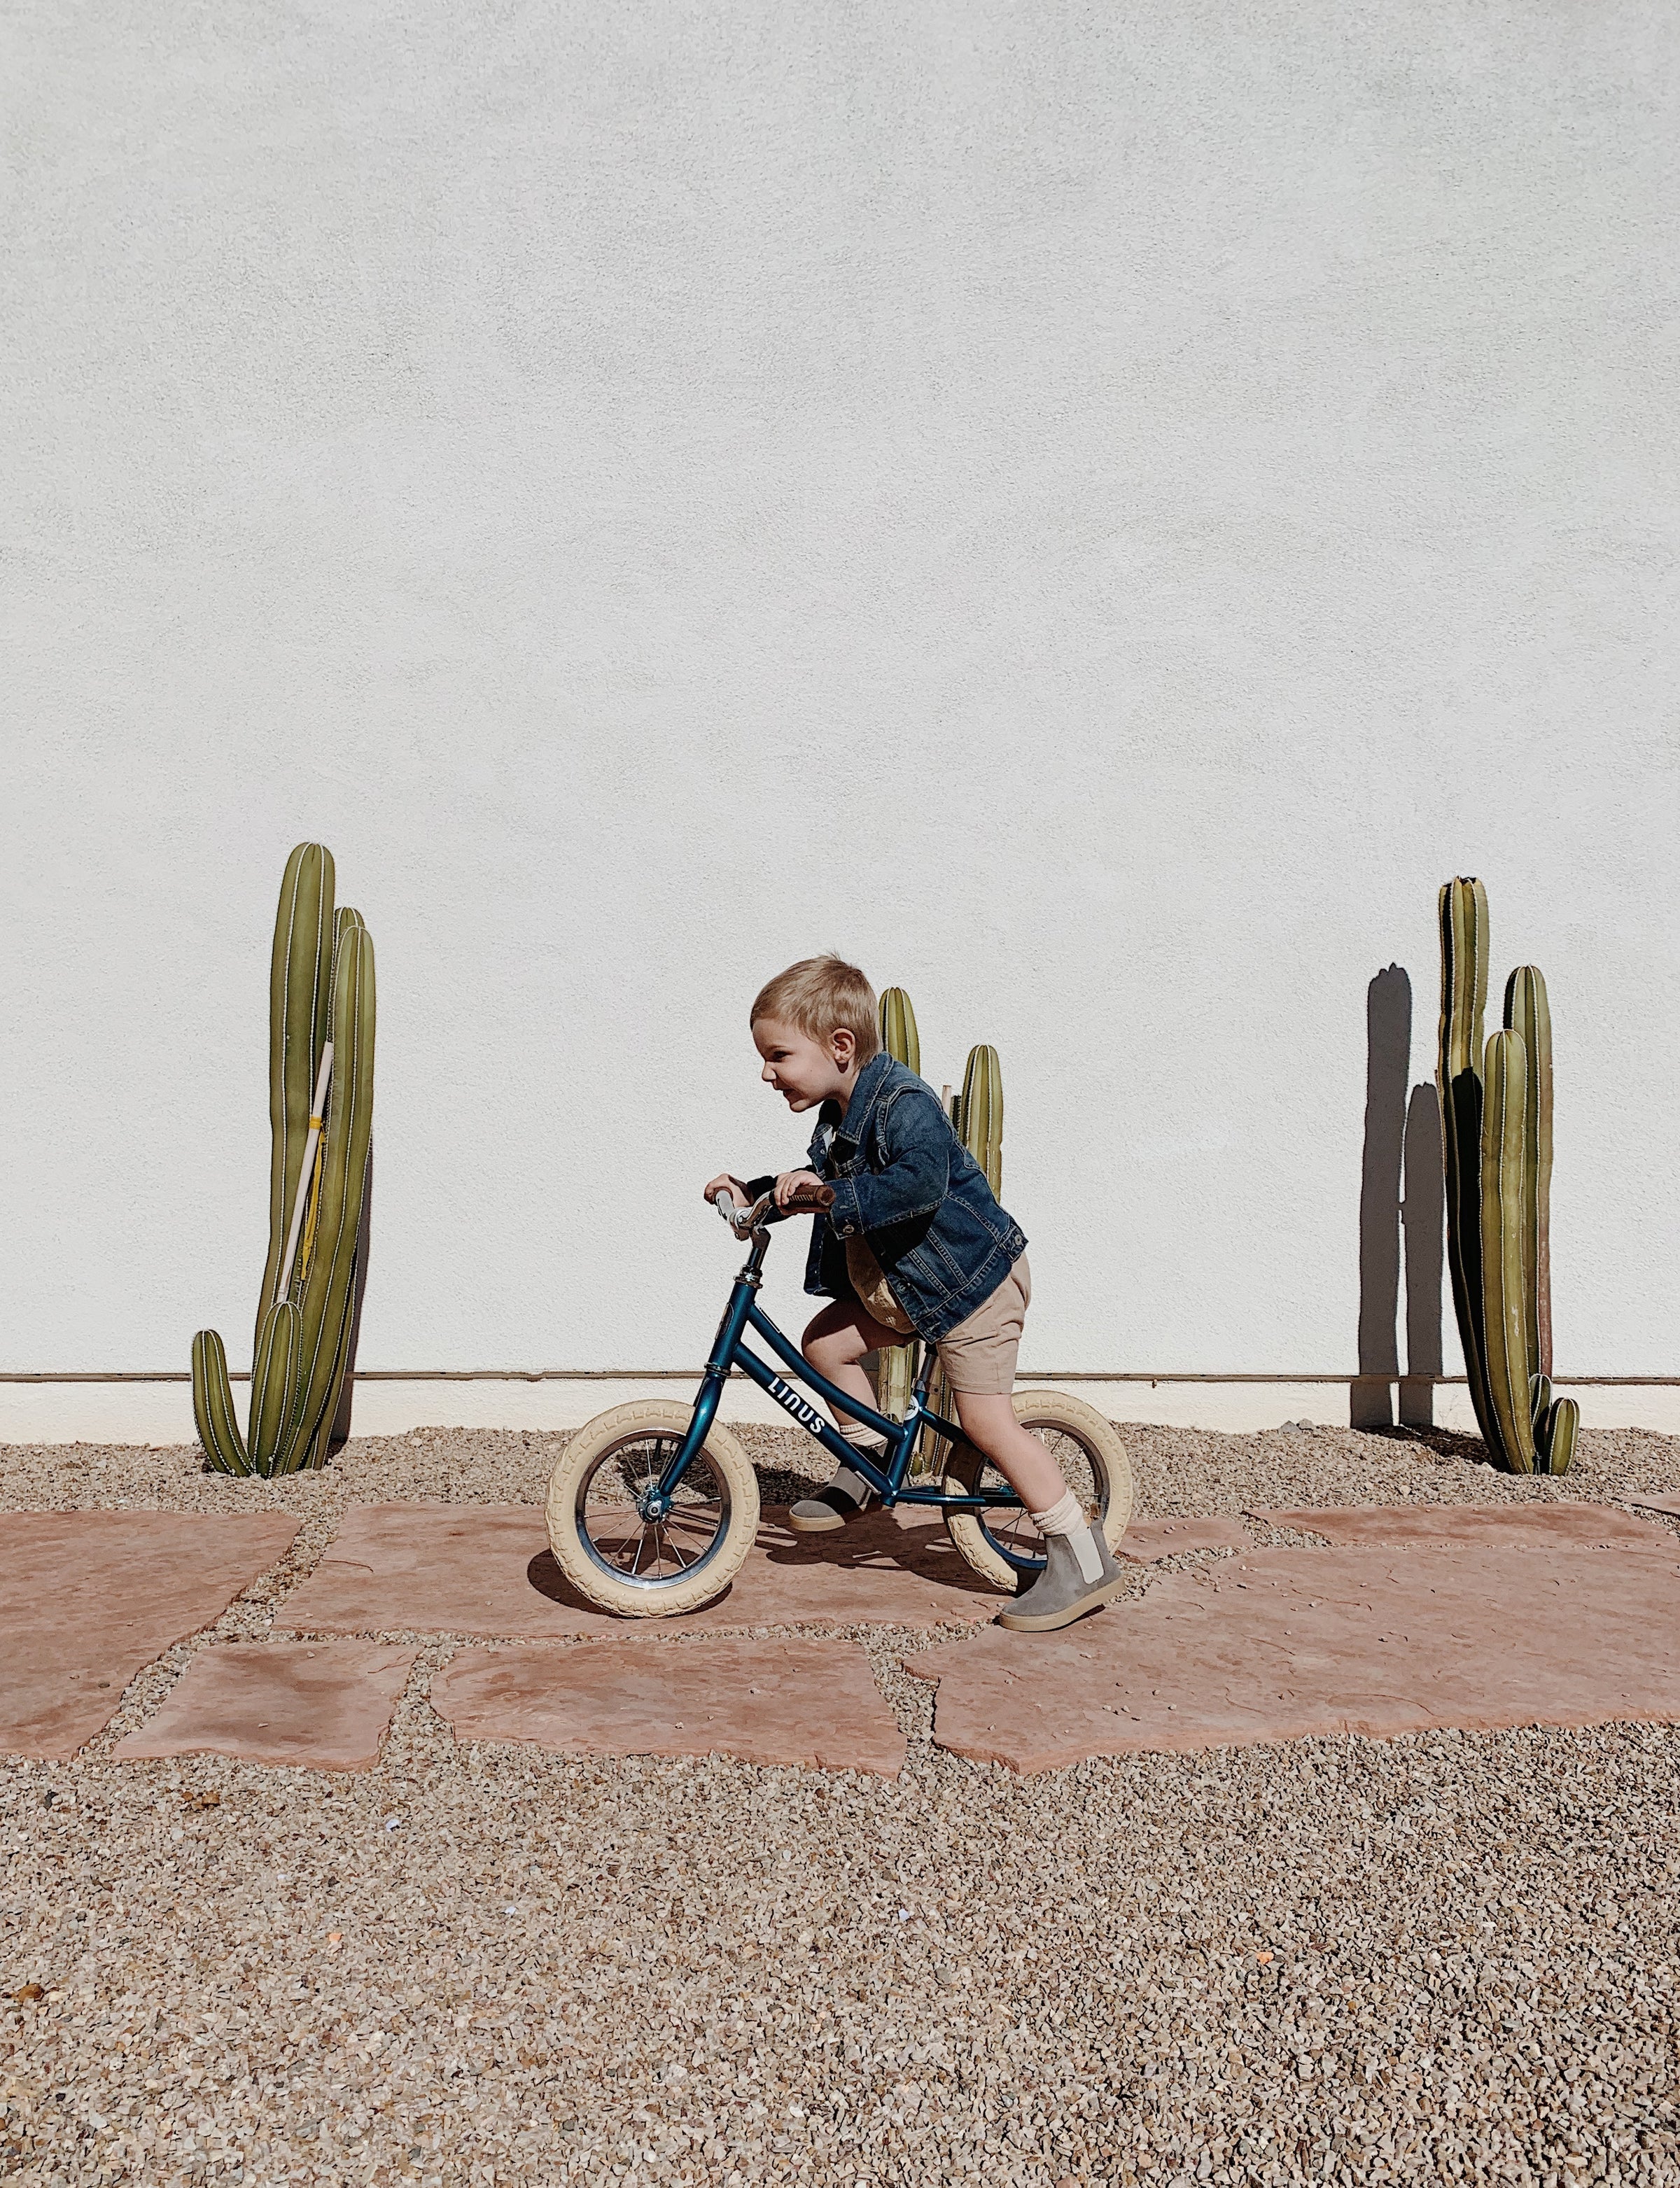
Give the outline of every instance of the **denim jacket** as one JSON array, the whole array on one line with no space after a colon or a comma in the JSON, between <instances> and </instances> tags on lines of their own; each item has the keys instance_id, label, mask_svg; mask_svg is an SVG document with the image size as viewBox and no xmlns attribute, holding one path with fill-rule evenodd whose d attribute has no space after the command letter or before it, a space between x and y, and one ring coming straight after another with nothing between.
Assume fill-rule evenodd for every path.
<instances>
[{"instance_id":1,"label":"denim jacket","mask_svg":"<svg viewBox=\"0 0 1680 2188\"><path fill-rule=\"evenodd\" d=\"M815 1217L804 1282L807 1293L836 1298L854 1296L846 1270L845 1238L863 1236L919 1336L935 1343L975 1311L1001 1285L1027 1243L1023 1232L996 1201L979 1166L960 1141L932 1087L882 1050L860 1071L844 1117L832 1100L823 1104L809 1153L809 1168L835 1187L836 1199L826 1215ZM768 1181L753 1181L755 1193Z\"/></svg>"}]
</instances>

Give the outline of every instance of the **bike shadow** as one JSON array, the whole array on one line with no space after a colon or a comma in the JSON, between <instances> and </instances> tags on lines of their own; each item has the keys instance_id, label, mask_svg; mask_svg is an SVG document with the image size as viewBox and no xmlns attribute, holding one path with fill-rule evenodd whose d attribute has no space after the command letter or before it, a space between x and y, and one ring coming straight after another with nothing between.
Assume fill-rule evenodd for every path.
<instances>
[{"instance_id":1,"label":"bike shadow","mask_svg":"<svg viewBox=\"0 0 1680 2188\"><path fill-rule=\"evenodd\" d=\"M894 1514L875 1509L848 1522L843 1528L814 1535L793 1531L785 1508L766 1508L762 1513L756 1548L776 1568L820 1568L854 1571L900 1571L972 1594L992 1596L997 1592L969 1566L945 1531L940 1514L925 1508L901 1507Z\"/></svg>"},{"instance_id":2,"label":"bike shadow","mask_svg":"<svg viewBox=\"0 0 1680 2188\"><path fill-rule=\"evenodd\" d=\"M717 1615L726 1605L757 1604L767 1587L771 1596L749 1615L798 1620L803 1605L813 1615L879 1617L888 1614L894 1581L917 1583L913 1607L923 1616L929 1607L925 1587L990 1601L998 1593L968 1565L946 1533L939 1514L904 1507L902 1518L877 1509L837 1530L818 1535L797 1534L789 1525L786 1507L765 1507L753 1547L734 1584L696 1616ZM549 1548L531 1558L525 1576L532 1589L558 1605L617 1624L572 1592ZM864 1593L851 1606L843 1589L848 1575L862 1583ZM809 1576L812 1592L806 1597L799 1587L798 1575Z\"/></svg>"}]
</instances>

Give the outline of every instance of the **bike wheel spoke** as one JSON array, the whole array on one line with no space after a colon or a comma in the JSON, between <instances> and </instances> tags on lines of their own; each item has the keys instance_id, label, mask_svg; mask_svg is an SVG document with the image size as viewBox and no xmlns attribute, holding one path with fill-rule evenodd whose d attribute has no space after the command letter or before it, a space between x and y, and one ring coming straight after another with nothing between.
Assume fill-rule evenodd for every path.
<instances>
[{"instance_id":1,"label":"bike wheel spoke","mask_svg":"<svg viewBox=\"0 0 1680 2188\"><path fill-rule=\"evenodd\" d=\"M1023 1424L1042 1443L1089 1524L1099 1524L1102 1505L1102 1479L1084 1442L1058 1425ZM1040 1565L1046 1554L1043 1538L1023 1507L993 1507L981 1514L979 1525L994 1548L1012 1565L1032 1567ZM984 1492L1006 1492L1009 1486L996 1469L989 1464L982 1467L974 1486Z\"/></svg>"},{"instance_id":2,"label":"bike wheel spoke","mask_svg":"<svg viewBox=\"0 0 1680 2188\"><path fill-rule=\"evenodd\" d=\"M669 1585L699 1567L727 1531L730 1508L703 1455L694 1461L678 1488L672 1508L658 1520L643 1520L640 1510L657 1489L680 1445L675 1438L644 1436L603 1455L588 1479L578 1486L578 1527L597 1559L609 1570L640 1586Z\"/></svg>"}]
</instances>

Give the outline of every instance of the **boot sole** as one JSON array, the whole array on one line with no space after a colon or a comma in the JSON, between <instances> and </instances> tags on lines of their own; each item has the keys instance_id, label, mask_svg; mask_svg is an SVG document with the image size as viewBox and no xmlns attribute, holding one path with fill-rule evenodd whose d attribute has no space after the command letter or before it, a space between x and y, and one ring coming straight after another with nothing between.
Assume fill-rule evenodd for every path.
<instances>
[{"instance_id":1,"label":"boot sole","mask_svg":"<svg viewBox=\"0 0 1680 2188\"><path fill-rule=\"evenodd\" d=\"M815 1533L839 1531L846 1525L847 1520L838 1514L826 1514L820 1518L797 1516L790 1513L788 1524L792 1531L799 1533Z\"/></svg>"},{"instance_id":2,"label":"boot sole","mask_svg":"<svg viewBox=\"0 0 1680 2188\"><path fill-rule=\"evenodd\" d=\"M1008 1630L1020 1632L1045 1632L1060 1629L1105 1606L1114 1596L1124 1592L1128 1585L1127 1577L1121 1575L1110 1582L1080 1597L1062 1611L1029 1616L1006 1611L1000 1613L996 1623Z\"/></svg>"}]
</instances>

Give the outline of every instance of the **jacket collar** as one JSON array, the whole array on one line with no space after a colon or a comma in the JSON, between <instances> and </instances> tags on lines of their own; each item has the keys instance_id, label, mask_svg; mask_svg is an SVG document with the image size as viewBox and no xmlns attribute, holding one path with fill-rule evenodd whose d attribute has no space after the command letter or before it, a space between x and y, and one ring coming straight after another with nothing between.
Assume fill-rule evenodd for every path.
<instances>
[{"instance_id":1,"label":"jacket collar","mask_svg":"<svg viewBox=\"0 0 1680 2188\"><path fill-rule=\"evenodd\" d=\"M820 1114L820 1125L833 1124L836 1139L846 1139L854 1148L862 1142L871 1112L894 1066L894 1060L888 1050L881 1049L860 1074L844 1116L841 1117L837 1102L825 1102Z\"/></svg>"}]
</instances>

